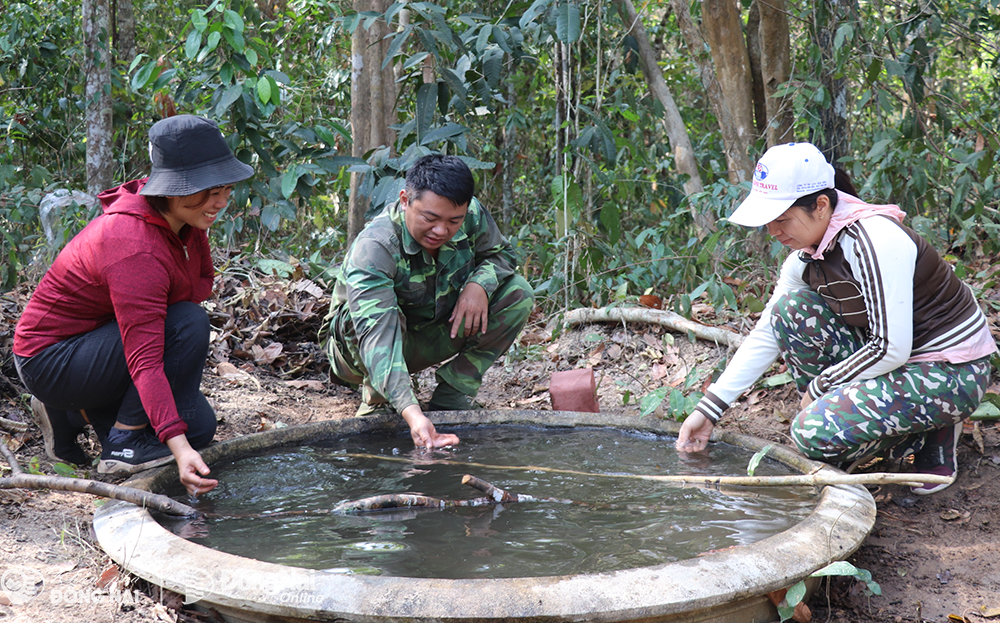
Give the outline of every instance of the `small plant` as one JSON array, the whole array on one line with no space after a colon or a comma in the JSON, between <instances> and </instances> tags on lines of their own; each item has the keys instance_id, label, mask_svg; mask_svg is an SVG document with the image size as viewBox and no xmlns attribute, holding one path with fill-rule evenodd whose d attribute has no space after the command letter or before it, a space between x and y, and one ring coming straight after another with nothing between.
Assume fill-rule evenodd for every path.
<instances>
[{"instance_id":1,"label":"small plant","mask_svg":"<svg viewBox=\"0 0 1000 623\"><path fill-rule=\"evenodd\" d=\"M810 577L842 576L847 577L852 577L859 581L864 583L864 591L866 596L881 595L881 588L872 578L871 572L865 569L860 569L846 561L836 561L811 574ZM791 619L794 613L795 606L803 600L806 590L805 581L800 581L788 589L784 599L777 607L781 622Z\"/></svg>"}]
</instances>

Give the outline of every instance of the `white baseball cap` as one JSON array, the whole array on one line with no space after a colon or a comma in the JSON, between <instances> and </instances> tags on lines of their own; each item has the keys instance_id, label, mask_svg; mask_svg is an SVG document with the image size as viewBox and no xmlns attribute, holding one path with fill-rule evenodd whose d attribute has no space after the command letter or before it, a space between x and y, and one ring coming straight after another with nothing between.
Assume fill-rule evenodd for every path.
<instances>
[{"instance_id":1,"label":"white baseball cap","mask_svg":"<svg viewBox=\"0 0 1000 623\"><path fill-rule=\"evenodd\" d=\"M730 222L745 226L758 227L771 222L783 213L800 197L823 190L834 188L834 169L817 147L810 143L802 142L777 145L767 150L757 164L753 176L751 193L728 218Z\"/></svg>"}]
</instances>

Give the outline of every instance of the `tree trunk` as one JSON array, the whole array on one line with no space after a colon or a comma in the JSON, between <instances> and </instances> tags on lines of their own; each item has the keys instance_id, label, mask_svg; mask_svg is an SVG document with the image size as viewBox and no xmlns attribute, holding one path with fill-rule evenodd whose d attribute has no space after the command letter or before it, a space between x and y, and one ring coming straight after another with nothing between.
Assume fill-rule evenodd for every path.
<instances>
[{"instance_id":1,"label":"tree trunk","mask_svg":"<svg viewBox=\"0 0 1000 623\"><path fill-rule=\"evenodd\" d=\"M85 59L84 63L85 79L86 123L86 176L87 192L95 196L112 185L114 165L112 150L112 107L110 91L111 79L109 42L110 22L108 0L82 0Z\"/></svg>"},{"instance_id":2,"label":"tree trunk","mask_svg":"<svg viewBox=\"0 0 1000 623\"><path fill-rule=\"evenodd\" d=\"M652 95L660 102L664 109L663 123L673 151L675 165L679 174L688 178L683 185L685 194L690 195L703 191L703 183L699 173L693 147L679 110L664 79L646 31L631 0L617 0L621 12L627 21L626 30L634 36L638 44L640 65L645 76ZM700 213L692 205L692 216L700 232L711 232L715 230L713 215Z\"/></svg>"},{"instance_id":3,"label":"tree trunk","mask_svg":"<svg viewBox=\"0 0 1000 623\"><path fill-rule=\"evenodd\" d=\"M760 55L760 65L766 115L766 129L767 145L772 146L794 140L791 98L774 96L778 87L789 80L791 69L791 57L788 20L785 0L768 0L753 3L759 9L760 19L759 27Z\"/></svg>"},{"instance_id":4,"label":"tree trunk","mask_svg":"<svg viewBox=\"0 0 1000 623\"><path fill-rule=\"evenodd\" d=\"M728 106L737 137L744 150L754 141L752 97L752 80L750 72L750 62L743 34L741 17L738 3L734 0L702 0L702 29L709 47L723 99Z\"/></svg>"},{"instance_id":5,"label":"tree trunk","mask_svg":"<svg viewBox=\"0 0 1000 623\"><path fill-rule=\"evenodd\" d=\"M832 163L849 152L849 142L847 116L848 110L848 88L846 78L837 74L837 69L833 60L834 40L844 14L848 9L844 3L837 0L819 0L814 11L814 40L823 54L823 66L818 69L821 84L829 92L831 104L820 109L820 117L822 137L810 137Z\"/></svg>"},{"instance_id":6,"label":"tree trunk","mask_svg":"<svg viewBox=\"0 0 1000 623\"><path fill-rule=\"evenodd\" d=\"M699 70L700 77L708 95L709 100L720 127L726 154L729 180L734 184L750 180L753 164L747 156L747 143L740 137L735 120L724 97L710 59L703 52L707 45L699 29L691 17L687 0L671 0L671 4L687 46Z\"/></svg>"},{"instance_id":7,"label":"tree trunk","mask_svg":"<svg viewBox=\"0 0 1000 623\"><path fill-rule=\"evenodd\" d=\"M382 65L391 40L384 37L390 32L384 20L377 20L368 31L359 23L352 37L352 76L351 91L352 99L351 120L353 145L351 155L364 159L371 150L383 146L393 149L394 133L389 126L395 122L397 89L392 64L383 70ZM369 205L369 199L361 193L366 174L352 172L348 218L348 244L354 240L365 224L365 214ZM357 12L372 11L384 12L389 4L389 0L354 0L353 7Z\"/></svg>"},{"instance_id":8,"label":"tree trunk","mask_svg":"<svg viewBox=\"0 0 1000 623\"><path fill-rule=\"evenodd\" d=\"M761 67L760 15L759 2L755 1L751 4L747 19L746 34L747 48L752 80L752 92L755 128L758 136L765 136L767 128L767 114Z\"/></svg>"},{"instance_id":9,"label":"tree trunk","mask_svg":"<svg viewBox=\"0 0 1000 623\"><path fill-rule=\"evenodd\" d=\"M514 188L516 152L516 128L513 118L509 118L503 127L502 176L502 199L500 212L504 223L513 223L514 211ZM512 109L516 109L516 92L513 80L507 80L507 97Z\"/></svg>"},{"instance_id":10,"label":"tree trunk","mask_svg":"<svg viewBox=\"0 0 1000 623\"><path fill-rule=\"evenodd\" d=\"M136 54L135 33L135 20L133 0L114 0L113 7L113 22L114 28L113 47L116 52L116 58L125 63L131 63Z\"/></svg>"}]
</instances>

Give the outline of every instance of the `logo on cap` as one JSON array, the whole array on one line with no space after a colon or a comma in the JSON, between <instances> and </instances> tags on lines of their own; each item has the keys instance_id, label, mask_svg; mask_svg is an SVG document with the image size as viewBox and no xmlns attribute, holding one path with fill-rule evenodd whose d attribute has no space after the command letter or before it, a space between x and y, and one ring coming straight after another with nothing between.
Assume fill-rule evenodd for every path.
<instances>
[{"instance_id":1,"label":"logo on cap","mask_svg":"<svg viewBox=\"0 0 1000 623\"><path fill-rule=\"evenodd\" d=\"M758 163L755 170L754 176L757 181L763 181L768 176L769 172L766 166L759 162Z\"/></svg>"}]
</instances>

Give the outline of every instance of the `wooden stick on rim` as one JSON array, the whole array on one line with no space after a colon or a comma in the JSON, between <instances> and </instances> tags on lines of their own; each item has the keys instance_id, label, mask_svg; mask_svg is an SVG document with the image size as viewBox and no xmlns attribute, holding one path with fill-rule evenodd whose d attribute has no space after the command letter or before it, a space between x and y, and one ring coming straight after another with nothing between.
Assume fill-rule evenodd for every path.
<instances>
[{"instance_id":1,"label":"wooden stick on rim","mask_svg":"<svg viewBox=\"0 0 1000 623\"><path fill-rule=\"evenodd\" d=\"M493 465L436 458L435 463L459 466L506 471L537 471L590 477L647 480L680 486L736 486L759 487L778 486L782 487L807 486L886 484L897 484L911 486L926 484L953 483L954 477L929 474L909 473L882 473L840 474L821 470L815 473L778 476L713 476L679 475L613 474L596 473L531 465L523 466ZM412 463L411 459L362 453L346 453L337 455L343 457L371 459L394 462Z\"/></svg>"},{"instance_id":2,"label":"wooden stick on rim","mask_svg":"<svg viewBox=\"0 0 1000 623\"><path fill-rule=\"evenodd\" d=\"M193 516L199 514L195 509L166 496L137 489L93 480L44 475L24 474L15 456L5 444L0 441L0 450L11 467L12 476L0 479L0 489L22 488L27 489L44 489L85 493L101 497L121 500L174 516Z\"/></svg>"}]
</instances>

